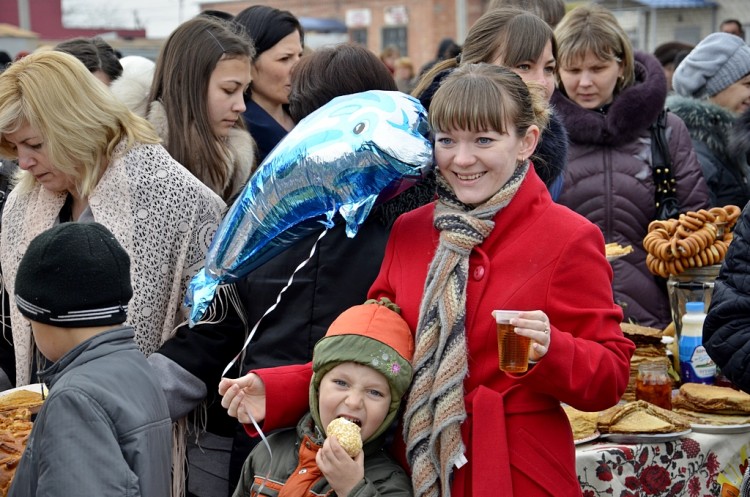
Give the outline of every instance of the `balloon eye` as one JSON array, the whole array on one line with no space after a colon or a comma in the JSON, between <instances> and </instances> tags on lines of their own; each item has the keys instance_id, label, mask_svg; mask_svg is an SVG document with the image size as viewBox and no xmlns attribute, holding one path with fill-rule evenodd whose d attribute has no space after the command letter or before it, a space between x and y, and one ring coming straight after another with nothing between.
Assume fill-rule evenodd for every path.
<instances>
[{"instance_id":1,"label":"balloon eye","mask_svg":"<svg viewBox=\"0 0 750 497\"><path fill-rule=\"evenodd\" d=\"M361 122L357 124L356 124L353 130L354 133L358 135L362 133L367 128L367 124L365 122Z\"/></svg>"}]
</instances>

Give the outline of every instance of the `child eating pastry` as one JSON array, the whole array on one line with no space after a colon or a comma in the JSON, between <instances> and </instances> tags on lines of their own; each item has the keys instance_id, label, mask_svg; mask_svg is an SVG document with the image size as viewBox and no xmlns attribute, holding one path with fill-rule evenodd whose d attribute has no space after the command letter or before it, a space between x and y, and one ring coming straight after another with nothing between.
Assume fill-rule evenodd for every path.
<instances>
[{"instance_id":1,"label":"child eating pastry","mask_svg":"<svg viewBox=\"0 0 750 497\"><path fill-rule=\"evenodd\" d=\"M408 389L412 376L413 337L397 306L386 299L348 308L332 323L326 335L316 344L313 354L313 374L309 390L310 411L301 419L296 428L280 431L268 437L271 454L264 443L257 445L245 463L235 497L254 495L327 495L332 489L338 497L391 495L412 496L411 482L404 470L388 456L383 448L384 434L396 418L402 397Z\"/></svg>"}]
</instances>

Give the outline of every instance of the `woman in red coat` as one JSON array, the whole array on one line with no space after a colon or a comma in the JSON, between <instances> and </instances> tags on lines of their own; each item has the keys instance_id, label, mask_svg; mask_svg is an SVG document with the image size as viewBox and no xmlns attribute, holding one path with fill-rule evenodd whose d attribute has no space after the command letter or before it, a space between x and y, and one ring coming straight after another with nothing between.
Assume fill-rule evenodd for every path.
<instances>
[{"instance_id":1,"label":"woman in red coat","mask_svg":"<svg viewBox=\"0 0 750 497\"><path fill-rule=\"evenodd\" d=\"M560 402L591 412L616 404L627 386L633 344L620 332L621 309L612 302L612 271L606 259L601 231L587 220L553 201L529 162L548 115L543 96L528 88L517 75L503 68L478 63L457 68L437 90L428 115L435 134L435 158L438 168L438 201L402 216L393 227L380 273L370 291L370 297L390 297L402 307L402 315L416 333L415 376L402 421L405 446L395 452L407 457L416 496L581 496L575 469L575 452L571 430ZM244 423L249 421L248 412L265 419L265 429L276 427L291 404L297 376L305 377L304 369L264 372L237 380L222 381L223 404ZM495 321L491 314L496 308L525 310L513 323L517 333L532 339L529 355L532 365L526 373L509 374L499 370Z\"/></svg>"}]
</instances>

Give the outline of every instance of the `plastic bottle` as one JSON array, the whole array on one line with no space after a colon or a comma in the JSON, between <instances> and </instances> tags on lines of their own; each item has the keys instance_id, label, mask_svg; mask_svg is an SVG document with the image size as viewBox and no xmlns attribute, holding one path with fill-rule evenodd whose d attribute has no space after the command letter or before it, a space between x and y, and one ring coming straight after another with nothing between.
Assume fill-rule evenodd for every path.
<instances>
[{"instance_id":1,"label":"plastic bottle","mask_svg":"<svg viewBox=\"0 0 750 497\"><path fill-rule=\"evenodd\" d=\"M703 302L686 302L686 312L682 318L682 328L679 343L680 369L683 383L691 382L696 383L713 384L716 371L716 365L708 355L702 344L703 324L706 317Z\"/></svg>"}]
</instances>

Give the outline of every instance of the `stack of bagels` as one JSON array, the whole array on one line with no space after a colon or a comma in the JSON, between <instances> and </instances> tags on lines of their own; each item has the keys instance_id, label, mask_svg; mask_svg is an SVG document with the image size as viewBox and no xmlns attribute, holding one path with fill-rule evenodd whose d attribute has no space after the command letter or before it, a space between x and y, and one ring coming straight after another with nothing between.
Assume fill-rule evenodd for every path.
<instances>
[{"instance_id":1,"label":"stack of bagels","mask_svg":"<svg viewBox=\"0 0 750 497\"><path fill-rule=\"evenodd\" d=\"M732 205L692 211L680 215L678 219L671 219L654 221L649 224L648 232L643 241L643 245L647 253L646 264L651 273L667 278L671 275L677 275L691 268L707 266L721 263L726 255L728 246L732 239L732 230L741 212L739 207Z\"/></svg>"}]
</instances>

